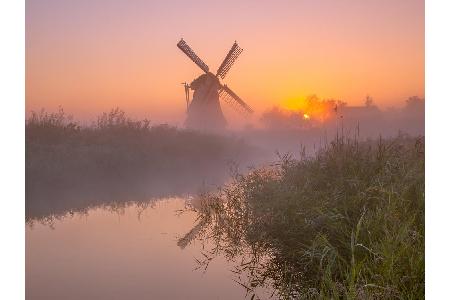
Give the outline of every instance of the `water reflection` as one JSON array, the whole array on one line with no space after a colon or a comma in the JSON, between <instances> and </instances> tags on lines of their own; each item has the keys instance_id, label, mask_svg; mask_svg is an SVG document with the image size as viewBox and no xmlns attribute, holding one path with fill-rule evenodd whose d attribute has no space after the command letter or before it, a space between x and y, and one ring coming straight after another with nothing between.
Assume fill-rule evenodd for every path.
<instances>
[{"instance_id":1,"label":"water reflection","mask_svg":"<svg viewBox=\"0 0 450 300\"><path fill-rule=\"evenodd\" d=\"M182 197L208 190L214 189L219 185L224 182L228 175L226 171L222 172L217 172L213 175L206 177L206 175L198 176L174 176L169 180L165 177L160 178L156 177L136 176L129 177L123 176L117 178L111 177L102 177L85 175L74 178L69 174L65 175L57 182L36 176L27 175L26 184L26 222L30 224L37 221L51 224L53 220L62 218L78 213L85 213L92 208L101 207L112 210L117 210L132 204L145 207L151 203L149 199L173 197Z\"/></svg>"},{"instance_id":2,"label":"water reflection","mask_svg":"<svg viewBox=\"0 0 450 300\"><path fill-rule=\"evenodd\" d=\"M204 244L191 240L188 248L177 247L177 241L186 234L195 223L197 216L195 212L185 210L187 201L181 198L171 198L157 201L133 202L100 206L81 212L74 212L52 219L51 226L44 221L35 219L26 230L26 291L28 299L241 299L245 297L245 290L233 281L234 277L226 260L220 257L210 264L207 273L195 270L197 265L195 259L201 259Z\"/></svg>"}]
</instances>

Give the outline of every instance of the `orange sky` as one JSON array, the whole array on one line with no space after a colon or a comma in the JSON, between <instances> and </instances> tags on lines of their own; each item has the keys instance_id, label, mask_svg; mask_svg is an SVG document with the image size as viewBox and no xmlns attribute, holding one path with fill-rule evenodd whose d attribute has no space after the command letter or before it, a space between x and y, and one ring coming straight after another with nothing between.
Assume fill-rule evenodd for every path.
<instances>
[{"instance_id":1,"label":"orange sky","mask_svg":"<svg viewBox=\"0 0 450 300\"><path fill-rule=\"evenodd\" d=\"M242 98L259 113L271 106L314 94L322 98L337 98L352 104L361 104L366 95L370 94L379 106L401 106L406 98L413 95L424 96L424 0L388 0L232 1L139 1L86 0L72 1L46 0L26 0L26 111L42 109L53 110L61 106L77 118L87 120L116 106L120 107L132 116L145 117L161 122L181 123L185 111L184 92L180 82L192 80L202 72L175 45L182 36L199 56L215 71L236 39L244 50L224 81Z\"/></svg>"}]
</instances>

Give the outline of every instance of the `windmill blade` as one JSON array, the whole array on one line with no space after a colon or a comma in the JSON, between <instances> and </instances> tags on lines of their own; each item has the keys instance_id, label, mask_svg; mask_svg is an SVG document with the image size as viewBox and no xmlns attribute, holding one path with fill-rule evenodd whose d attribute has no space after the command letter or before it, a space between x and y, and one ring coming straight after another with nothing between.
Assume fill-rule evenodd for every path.
<instances>
[{"instance_id":1,"label":"windmill blade","mask_svg":"<svg viewBox=\"0 0 450 300\"><path fill-rule=\"evenodd\" d=\"M235 42L220 66L217 72L216 76L220 76L223 80L224 79L229 70L236 60L238 56L242 53L243 49L239 47L237 43Z\"/></svg>"},{"instance_id":2,"label":"windmill blade","mask_svg":"<svg viewBox=\"0 0 450 300\"><path fill-rule=\"evenodd\" d=\"M227 85L223 85L219 91L219 95L221 99L225 100L228 103L234 108L241 112L246 113L253 113L253 110L238 96L229 88L228 89Z\"/></svg>"},{"instance_id":3,"label":"windmill blade","mask_svg":"<svg viewBox=\"0 0 450 300\"><path fill-rule=\"evenodd\" d=\"M209 71L209 68L195 53L187 44L182 38L177 44L177 47L182 51L198 66L206 73L210 72Z\"/></svg>"}]
</instances>

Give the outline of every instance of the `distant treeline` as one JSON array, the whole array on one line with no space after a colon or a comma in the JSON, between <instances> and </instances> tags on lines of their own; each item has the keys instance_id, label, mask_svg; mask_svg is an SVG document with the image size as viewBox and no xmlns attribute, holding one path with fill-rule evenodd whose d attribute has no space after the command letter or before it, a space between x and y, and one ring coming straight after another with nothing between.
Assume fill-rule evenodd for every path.
<instances>
[{"instance_id":1,"label":"distant treeline","mask_svg":"<svg viewBox=\"0 0 450 300\"><path fill-rule=\"evenodd\" d=\"M116 201L145 200L151 197L174 195L185 193L196 192L199 186L220 183L227 177L229 165L248 159L253 152L252 148L239 139L184 130L166 125L152 125L149 120L133 120L127 117L123 111L115 109L98 117L96 122L89 126L82 126L61 109L57 113L39 112L32 112L26 123L26 207L27 219L82 210L90 206Z\"/></svg>"},{"instance_id":2,"label":"distant treeline","mask_svg":"<svg viewBox=\"0 0 450 300\"><path fill-rule=\"evenodd\" d=\"M320 99L314 95L302 102L302 107L297 110L287 110L276 106L262 114L260 121L265 128L271 130L298 130L306 131L316 128L320 128L326 130L330 133L343 130L345 134L354 133L357 129L361 137L375 137L381 135L394 137L400 132L415 136L416 135L424 135L425 123L425 100L416 96L410 97L404 102L404 106L400 108L394 108L380 109L371 97L367 96L363 105L359 106L350 106L341 101L331 99ZM307 113L308 119L303 115Z\"/></svg>"}]
</instances>

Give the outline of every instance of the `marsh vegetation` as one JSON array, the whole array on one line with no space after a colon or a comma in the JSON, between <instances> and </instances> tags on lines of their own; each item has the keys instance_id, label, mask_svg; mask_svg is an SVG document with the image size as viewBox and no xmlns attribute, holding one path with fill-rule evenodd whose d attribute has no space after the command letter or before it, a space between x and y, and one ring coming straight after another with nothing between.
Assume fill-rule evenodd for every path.
<instances>
[{"instance_id":1,"label":"marsh vegetation","mask_svg":"<svg viewBox=\"0 0 450 300\"><path fill-rule=\"evenodd\" d=\"M277 298L290 299L424 299L424 185L424 138L411 138L403 135L393 139L360 141L356 139L338 138L313 156L293 159L287 155L281 156L279 162L270 168L259 168L245 175L235 174L233 182L223 187L216 193L205 193L201 199L201 205L193 208L199 215L198 225L194 228L196 239L213 243L198 261L199 267L207 269L208 265L217 255L225 255L235 266L236 281L244 287L252 299L258 298L257 288L267 286L272 287ZM184 247L193 237L188 235L181 240Z\"/></svg>"},{"instance_id":2,"label":"marsh vegetation","mask_svg":"<svg viewBox=\"0 0 450 300\"><path fill-rule=\"evenodd\" d=\"M89 126L82 126L61 109L57 112L51 113L44 111L32 113L26 121L26 212L27 218L37 218L55 214L64 214L69 211L82 211L91 206L134 200L145 200L156 197L166 197L194 193L201 189L221 183L228 177L228 169L230 165L247 160L255 155L255 150L240 139L185 130L165 125L154 125L148 120L134 120L128 117L119 109L114 109L99 116L95 122Z\"/></svg>"}]
</instances>

